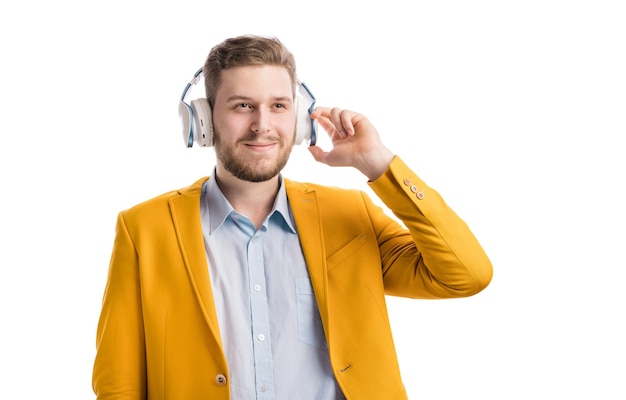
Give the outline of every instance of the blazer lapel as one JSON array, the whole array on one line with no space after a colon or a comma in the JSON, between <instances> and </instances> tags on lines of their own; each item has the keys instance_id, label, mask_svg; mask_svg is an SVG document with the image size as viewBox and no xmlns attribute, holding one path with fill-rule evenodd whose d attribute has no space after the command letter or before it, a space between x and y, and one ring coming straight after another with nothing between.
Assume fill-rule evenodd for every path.
<instances>
[{"instance_id":1,"label":"blazer lapel","mask_svg":"<svg viewBox=\"0 0 626 400\"><path fill-rule=\"evenodd\" d=\"M315 190L309 188L303 184L284 179L288 199L294 217L299 238L302 247L319 308L321 317L328 335L328 288L326 258L324 242L324 233L322 227L319 205Z\"/></svg>"},{"instance_id":2,"label":"blazer lapel","mask_svg":"<svg viewBox=\"0 0 626 400\"><path fill-rule=\"evenodd\" d=\"M221 347L221 339L209 275L200 216L200 199L202 184L208 178L203 178L191 186L179 191L180 196L173 197L170 201L171 214L183 260L203 313L211 331Z\"/></svg>"}]
</instances>

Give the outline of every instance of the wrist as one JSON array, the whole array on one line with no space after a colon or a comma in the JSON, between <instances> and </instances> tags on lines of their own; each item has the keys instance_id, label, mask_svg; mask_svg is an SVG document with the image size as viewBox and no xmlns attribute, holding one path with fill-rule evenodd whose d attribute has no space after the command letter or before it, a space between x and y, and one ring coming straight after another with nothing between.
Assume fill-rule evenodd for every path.
<instances>
[{"instance_id":1,"label":"wrist","mask_svg":"<svg viewBox=\"0 0 626 400\"><path fill-rule=\"evenodd\" d=\"M385 148L381 150L370 154L369 154L363 168L358 169L367 177L369 181L374 181L384 174L395 157L395 154Z\"/></svg>"}]
</instances>

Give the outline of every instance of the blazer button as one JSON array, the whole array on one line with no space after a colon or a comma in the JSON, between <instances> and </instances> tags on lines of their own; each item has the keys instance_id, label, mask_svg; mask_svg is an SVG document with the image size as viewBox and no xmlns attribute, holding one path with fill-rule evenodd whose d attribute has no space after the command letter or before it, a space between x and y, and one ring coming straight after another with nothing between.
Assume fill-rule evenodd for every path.
<instances>
[{"instance_id":1,"label":"blazer button","mask_svg":"<svg viewBox=\"0 0 626 400\"><path fill-rule=\"evenodd\" d=\"M223 386L225 385L227 380L226 379L225 375L221 374L217 374L216 377L216 382L219 386Z\"/></svg>"}]
</instances>

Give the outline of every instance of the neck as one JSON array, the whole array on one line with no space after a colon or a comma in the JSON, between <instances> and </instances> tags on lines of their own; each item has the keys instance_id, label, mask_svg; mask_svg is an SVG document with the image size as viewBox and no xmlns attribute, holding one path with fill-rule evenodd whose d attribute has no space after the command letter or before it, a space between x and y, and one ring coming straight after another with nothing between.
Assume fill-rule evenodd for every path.
<instances>
[{"instance_id":1,"label":"neck","mask_svg":"<svg viewBox=\"0 0 626 400\"><path fill-rule=\"evenodd\" d=\"M273 206L279 187L279 180L278 175L267 181L261 182L252 182L241 180L218 166L216 169L216 174L215 178L220 189L229 202L237 212L249 218L258 229L271 210Z\"/></svg>"}]
</instances>

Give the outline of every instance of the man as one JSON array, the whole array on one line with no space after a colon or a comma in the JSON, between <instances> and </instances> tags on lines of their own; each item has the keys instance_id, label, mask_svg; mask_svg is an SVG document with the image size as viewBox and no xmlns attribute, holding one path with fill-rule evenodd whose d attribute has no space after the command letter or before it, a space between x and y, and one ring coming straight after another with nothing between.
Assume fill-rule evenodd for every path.
<instances>
[{"instance_id":1,"label":"man","mask_svg":"<svg viewBox=\"0 0 626 400\"><path fill-rule=\"evenodd\" d=\"M385 302L385 295L419 298L454 298L475 295L487 286L492 276L491 263L465 223L445 204L443 200L382 143L378 133L365 116L349 110L319 107L311 115L333 140L330 152L313 145L309 149L315 160L333 166L352 166L363 173L372 189L409 229L400 226L361 192L290 181L280 175L294 143L296 70L292 54L275 38L247 36L228 39L211 50L204 68L208 102L212 111L217 161L212 175L182 189L166 193L120 213L97 336L97 349L92 382L98 399L386 399L406 399L394 347Z\"/></svg>"}]
</instances>

